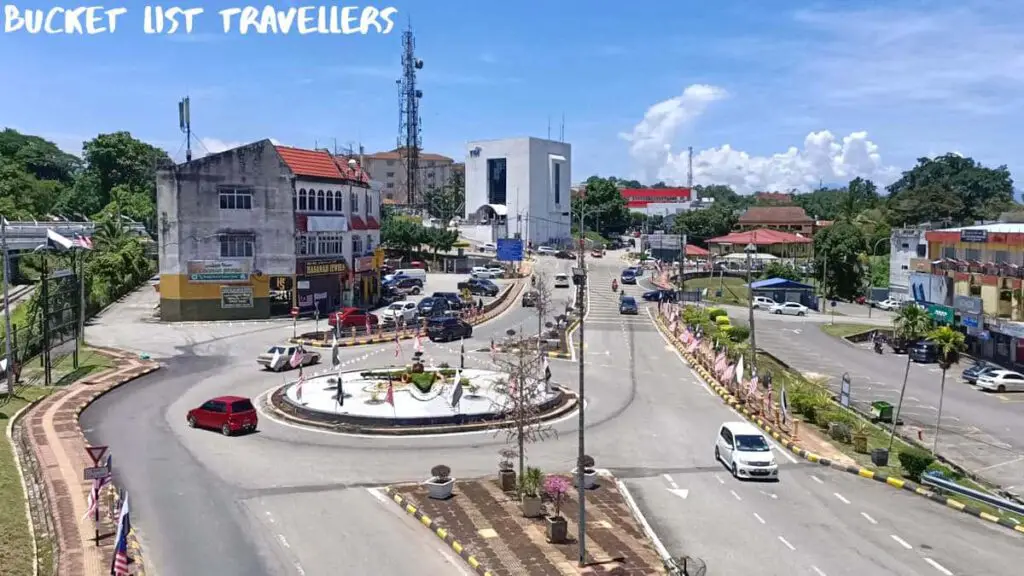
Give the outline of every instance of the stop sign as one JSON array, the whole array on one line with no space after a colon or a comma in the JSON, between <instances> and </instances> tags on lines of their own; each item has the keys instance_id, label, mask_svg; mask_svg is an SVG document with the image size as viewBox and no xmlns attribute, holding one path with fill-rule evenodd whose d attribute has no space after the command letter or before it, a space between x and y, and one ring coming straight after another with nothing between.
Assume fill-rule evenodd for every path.
<instances>
[{"instance_id":1,"label":"stop sign","mask_svg":"<svg viewBox=\"0 0 1024 576\"><path fill-rule=\"evenodd\" d=\"M298 317L300 311L298 307L292 307L291 310L291 316L294 318Z\"/></svg>"}]
</instances>

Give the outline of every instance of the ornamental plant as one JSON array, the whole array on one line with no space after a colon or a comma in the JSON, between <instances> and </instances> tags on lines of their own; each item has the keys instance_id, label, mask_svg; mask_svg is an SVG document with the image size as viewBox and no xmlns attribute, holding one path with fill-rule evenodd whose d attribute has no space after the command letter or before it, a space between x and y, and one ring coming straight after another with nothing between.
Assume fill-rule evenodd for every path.
<instances>
[{"instance_id":1,"label":"ornamental plant","mask_svg":"<svg viewBox=\"0 0 1024 576\"><path fill-rule=\"evenodd\" d=\"M560 510L563 498L571 488L570 482L566 479L560 476L554 475L548 475L544 481L544 490L553 500L555 504L555 517L561 518Z\"/></svg>"}]
</instances>

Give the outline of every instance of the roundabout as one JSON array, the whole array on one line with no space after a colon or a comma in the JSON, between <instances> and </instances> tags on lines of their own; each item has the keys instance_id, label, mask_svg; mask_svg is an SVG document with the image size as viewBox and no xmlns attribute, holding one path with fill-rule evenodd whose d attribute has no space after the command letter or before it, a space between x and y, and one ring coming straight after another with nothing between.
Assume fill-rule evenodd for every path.
<instances>
[{"instance_id":1,"label":"roundabout","mask_svg":"<svg viewBox=\"0 0 1024 576\"><path fill-rule=\"evenodd\" d=\"M511 426L519 419L527 418L533 421L548 421L564 416L577 407L577 396L570 390L528 377L522 389L509 384L509 374L493 370L452 368L445 364L425 367L418 357L411 366L373 368L344 372L326 372L284 384L263 397L263 407L277 417L294 424L344 433L377 434L385 436L454 433Z\"/></svg>"}]
</instances>

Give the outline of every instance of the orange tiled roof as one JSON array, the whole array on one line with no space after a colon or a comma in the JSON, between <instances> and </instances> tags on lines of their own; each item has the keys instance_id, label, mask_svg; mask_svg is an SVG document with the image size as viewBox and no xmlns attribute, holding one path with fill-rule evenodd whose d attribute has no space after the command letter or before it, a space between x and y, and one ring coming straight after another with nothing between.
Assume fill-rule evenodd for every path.
<instances>
[{"instance_id":1,"label":"orange tiled roof","mask_svg":"<svg viewBox=\"0 0 1024 576\"><path fill-rule=\"evenodd\" d=\"M779 223L796 224L813 223L814 220L808 217L804 209L798 206L754 206L747 209L740 217L738 221L741 224L775 224Z\"/></svg>"},{"instance_id":2,"label":"orange tiled roof","mask_svg":"<svg viewBox=\"0 0 1024 576\"><path fill-rule=\"evenodd\" d=\"M707 240L707 244L730 244L743 245L752 243L758 246L784 244L805 244L813 242L810 238L786 232L768 229L757 229L740 232L735 232L719 237Z\"/></svg>"},{"instance_id":3,"label":"orange tiled roof","mask_svg":"<svg viewBox=\"0 0 1024 576\"><path fill-rule=\"evenodd\" d=\"M297 176L312 178L345 179L338 166L329 153L322 151L308 150L277 145L275 148L282 159L292 172Z\"/></svg>"}]
</instances>

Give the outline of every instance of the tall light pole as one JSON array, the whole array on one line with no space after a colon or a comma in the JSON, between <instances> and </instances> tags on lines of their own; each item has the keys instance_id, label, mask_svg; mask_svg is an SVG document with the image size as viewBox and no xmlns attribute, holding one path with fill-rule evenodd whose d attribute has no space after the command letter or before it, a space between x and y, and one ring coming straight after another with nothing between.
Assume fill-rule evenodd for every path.
<instances>
[{"instance_id":1,"label":"tall light pole","mask_svg":"<svg viewBox=\"0 0 1024 576\"><path fill-rule=\"evenodd\" d=\"M752 263L753 255L757 250L756 245L752 242L745 247L747 259L748 302L748 319L750 328L751 354L750 366L753 373L757 373L756 355L757 353L756 339L755 320L753 304L752 271Z\"/></svg>"},{"instance_id":2,"label":"tall light pole","mask_svg":"<svg viewBox=\"0 0 1024 576\"><path fill-rule=\"evenodd\" d=\"M871 318L872 314L872 309L873 307L870 298L870 290L872 285L871 280L871 269L872 263L870 258L868 259L867 276L867 282L868 292L867 296L868 310L868 317ZM884 241L888 241L888 238L880 238L872 247L870 255L872 257L876 256L877 247Z\"/></svg>"}]
</instances>

